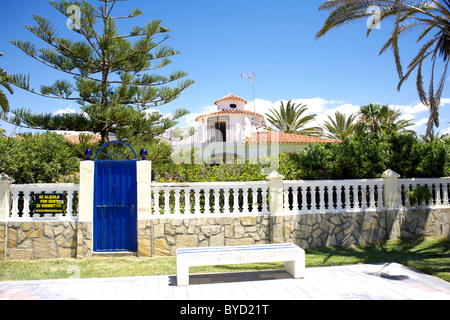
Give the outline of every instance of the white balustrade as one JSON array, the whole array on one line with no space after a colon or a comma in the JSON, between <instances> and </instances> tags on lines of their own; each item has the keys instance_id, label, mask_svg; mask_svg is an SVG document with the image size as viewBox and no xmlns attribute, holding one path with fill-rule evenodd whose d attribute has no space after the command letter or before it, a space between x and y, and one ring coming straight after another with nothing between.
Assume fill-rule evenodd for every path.
<instances>
[{"instance_id":1,"label":"white balustrade","mask_svg":"<svg viewBox=\"0 0 450 320\"><path fill-rule=\"evenodd\" d=\"M153 218L172 216L184 218L193 217L207 217L257 215L269 215L268 201L269 193L269 181L257 181L255 182L215 182L193 183L151 183L152 213ZM384 210L383 193L384 179L362 179L360 180L337 180L283 181L284 213L322 213L369 210ZM77 211L79 184L31 184L29 185L11 185L11 212L8 219L13 221L36 220L78 220ZM419 206L432 207L450 207L450 178L413 178L411 179L398 179L399 193L399 208L406 208L412 206L406 193L418 186L427 186L433 196L429 201L424 202ZM50 194L65 194L65 214L47 214L43 215L34 213L34 196L41 193Z\"/></svg>"},{"instance_id":2,"label":"white balustrade","mask_svg":"<svg viewBox=\"0 0 450 320\"><path fill-rule=\"evenodd\" d=\"M222 216L245 215L253 215L268 214L267 194L268 181L258 181L256 182L216 182L194 183L152 183L151 188L152 192L153 204L152 214L155 218L160 217L177 216L186 218L191 217L209 217Z\"/></svg>"},{"instance_id":3,"label":"white balustrade","mask_svg":"<svg viewBox=\"0 0 450 320\"><path fill-rule=\"evenodd\" d=\"M450 188L450 178L446 177L447 178L403 178L399 179L399 189L400 193L399 198L399 206L402 208L410 207L412 206L409 198L407 194L408 191L412 191L418 186L426 186L431 191L432 197L429 201L424 201L420 204L416 204L416 206L423 207L448 207L450 204L449 200Z\"/></svg>"},{"instance_id":4,"label":"white balustrade","mask_svg":"<svg viewBox=\"0 0 450 320\"><path fill-rule=\"evenodd\" d=\"M380 210L384 209L382 194L384 179L362 179L360 180L316 180L284 181L284 211L287 213L313 213L324 212L322 213L349 211L372 210Z\"/></svg>"},{"instance_id":5,"label":"white balustrade","mask_svg":"<svg viewBox=\"0 0 450 320\"><path fill-rule=\"evenodd\" d=\"M77 211L77 204L79 188L79 184L29 184L25 185L10 185L12 201L10 217L7 219L20 221L29 220L69 220L74 221L78 220ZM64 214L48 214L42 215L38 213L34 213L34 206L35 196L42 193L49 194L64 194L65 198L64 202L65 212Z\"/></svg>"}]
</instances>

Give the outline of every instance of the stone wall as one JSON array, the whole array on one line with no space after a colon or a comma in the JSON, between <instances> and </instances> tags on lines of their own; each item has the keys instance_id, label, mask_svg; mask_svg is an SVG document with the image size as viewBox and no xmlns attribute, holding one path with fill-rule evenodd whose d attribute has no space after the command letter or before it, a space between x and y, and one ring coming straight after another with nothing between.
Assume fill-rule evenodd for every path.
<instances>
[{"instance_id":1,"label":"stone wall","mask_svg":"<svg viewBox=\"0 0 450 320\"><path fill-rule=\"evenodd\" d=\"M450 208L440 209L428 209L418 208L416 209L403 210L401 236L404 237L431 236L450 236Z\"/></svg>"},{"instance_id":2,"label":"stone wall","mask_svg":"<svg viewBox=\"0 0 450 320\"><path fill-rule=\"evenodd\" d=\"M270 239L269 228L270 221L269 216L252 216L250 217L229 217L207 218L175 219L166 219L140 220L138 223L138 248L140 256L172 256L176 254L176 249L187 247L205 247L241 245L245 245L269 243Z\"/></svg>"},{"instance_id":3,"label":"stone wall","mask_svg":"<svg viewBox=\"0 0 450 320\"><path fill-rule=\"evenodd\" d=\"M442 209L422 209L378 211L306 214L294 215L270 215L235 217L200 218L180 219L143 219L138 221L138 255L143 257L158 256L174 256L178 248L190 247L225 246L292 242L304 248L339 245L345 246L360 243L376 241L399 237L442 236L450 236L450 208ZM0 222L0 257L11 259L41 259L87 257L92 256L93 240L92 222L48 222Z\"/></svg>"},{"instance_id":4,"label":"stone wall","mask_svg":"<svg viewBox=\"0 0 450 320\"><path fill-rule=\"evenodd\" d=\"M76 222L64 221L66 222L9 222L6 224L5 237L5 242L6 246L4 254L4 258L15 259L35 259L72 258L76 257L77 249L77 241Z\"/></svg>"},{"instance_id":5,"label":"stone wall","mask_svg":"<svg viewBox=\"0 0 450 320\"><path fill-rule=\"evenodd\" d=\"M327 214L323 213L313 214L237 217L178 219L170 219L140 220L138 224L138 244L140 256L175 256L177 248L192 247L223 246L290 242L305 248L324 246L346 246L354 244L372 242L400 237L415 237L435 235L443 235L450 236L450 209L420 209L422 210L348 212Z\"/></svg>"},{"instance_id":6,"label":"stone wall","mask_svg":"<svg viewBox=\"0 0 450 320\"><path fill-rule=\"evenodd\" d=\"M93 222L83 222L77 221L77 257L82 258L91 257L93 252Z\"/></svg>"},{"instance_id":7,"label":"stone wall","mask_svg":"<svg viewBox=\"0 0 450 320\"><path fill-rule=\"evenodd\" d=\"M2 222L0 222L0 258L2 258L3 259L5 255L5 244L6 236L5 238L6 232L6 223Z\"/></svg>"}]
</instances>

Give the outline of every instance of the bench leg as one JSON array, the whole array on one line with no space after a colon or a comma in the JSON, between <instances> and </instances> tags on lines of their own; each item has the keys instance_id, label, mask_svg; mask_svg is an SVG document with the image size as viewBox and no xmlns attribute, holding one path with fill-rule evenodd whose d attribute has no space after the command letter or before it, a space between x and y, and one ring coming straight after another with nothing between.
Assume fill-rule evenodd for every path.
<instances>
[{"instance_id":1,"label":"bench leg","mask_svg":"<svg viewBox=\"0 0 450 320\"><path fill-rule=\"evenodd\" d=\"M303 278L304 278L305 274L305 256L303 253L298 259L291 261L286 261L285 264L285 270L296 279Z\"/></svg>"},{"instance_id":2,"label":"bench leg","mask_svg":"<svg viewBox=\"0 0 450 320\"><path fill-rule=\"evenodd\" d=\"M188 286L189 284L189 265L182 263L182 261L177 261L177 286Z\"/></svg>"}]
</instances>

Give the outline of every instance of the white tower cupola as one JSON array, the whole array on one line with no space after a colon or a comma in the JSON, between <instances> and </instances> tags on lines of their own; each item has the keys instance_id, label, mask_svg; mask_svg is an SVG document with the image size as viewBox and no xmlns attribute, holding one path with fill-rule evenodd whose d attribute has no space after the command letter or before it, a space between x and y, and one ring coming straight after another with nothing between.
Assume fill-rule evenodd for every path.
<instances>
[{"instance_id":1,"label":"white tower cupola","mask_svg":"<svg viewBox=\"0 0 450 320\"><path fill-rule=\"evenodd\" d=\"M218 106L218 110L244 110L244 106L248 103L247 102L246 100L240 97L231 94L228 95L214 102Z\"/></svg>"}]
</instances>

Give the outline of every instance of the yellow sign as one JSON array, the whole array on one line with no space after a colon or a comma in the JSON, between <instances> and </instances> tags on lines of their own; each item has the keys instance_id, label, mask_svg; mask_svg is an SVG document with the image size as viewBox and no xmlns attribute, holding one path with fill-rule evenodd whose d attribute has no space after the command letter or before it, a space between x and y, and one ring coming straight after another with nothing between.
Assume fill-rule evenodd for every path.
<instances>
[{"instance_id":1,"label":"yellow sign","mask_svg":"<svg viewBox=\"0 0 450 320\"><path fill-rule=\"evenodd\" d=\"M64 214L64 194L37 194L35 198L35 213L42 214Z\"/></svg>"}]
</instances>

